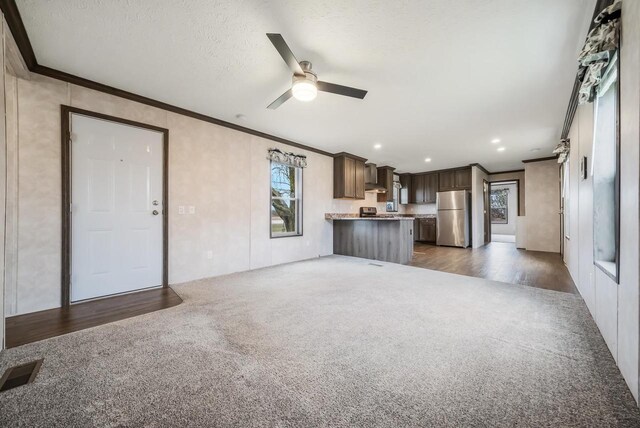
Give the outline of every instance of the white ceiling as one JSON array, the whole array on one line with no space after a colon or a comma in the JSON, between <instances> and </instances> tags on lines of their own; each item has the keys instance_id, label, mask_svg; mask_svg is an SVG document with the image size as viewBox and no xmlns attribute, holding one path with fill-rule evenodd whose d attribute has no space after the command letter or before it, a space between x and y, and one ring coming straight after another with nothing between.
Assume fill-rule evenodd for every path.
<instances>
[{"instance_id":1,"label":"white ceiling","mask_svg":"<svg viewBox=\"0 0 640 428\"><path fill-rule=\"evenodd\" d=\"M548 156L559 137L577 66L575 59L585 36L596 0L438 0L424 1L354 0L279 1L273 0L110 0L17 0L17 4L39 63L59 70L331 152L348 151L408 173L478 163L493 171L523 168L520 160ZM310 60L321 80L369 90L364 101L323 93L310 104L291 99L275 111L265 107L290 87L290 72L266 36L267 32L281 32L299 60ZM501 144L491 144L492 138L501 138ZM383 146L375 151L375 142Z\"/></svg>"}]
</instances>

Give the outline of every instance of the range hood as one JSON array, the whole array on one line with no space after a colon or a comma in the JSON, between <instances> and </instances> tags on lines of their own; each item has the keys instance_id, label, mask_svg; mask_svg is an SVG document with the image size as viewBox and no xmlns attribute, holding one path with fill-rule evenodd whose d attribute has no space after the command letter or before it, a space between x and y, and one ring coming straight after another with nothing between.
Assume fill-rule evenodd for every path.
<instances>
[{"instance_id":1,"label":"range hood","mask_svg":"<svg viewBox=\"0 0 640 428\"><path fill-rule=\"evenodd\" d=\"M384 186L377 184L377 168L376 164L369 163L365 165L365 192L378 193L386 193L386 189Z\"/></svg>"}]
</instances>

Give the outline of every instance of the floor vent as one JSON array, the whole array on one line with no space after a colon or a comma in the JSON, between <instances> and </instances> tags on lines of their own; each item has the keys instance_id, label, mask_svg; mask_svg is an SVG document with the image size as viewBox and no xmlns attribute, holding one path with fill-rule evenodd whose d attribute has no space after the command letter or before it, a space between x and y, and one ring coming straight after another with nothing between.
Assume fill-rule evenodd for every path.
<instances>
[{"instance_id":1,"label":"floor vent","mask_svg":"<svg viewBox=\"0 0 640 428\"><path fill-rule=\"evenodd\" d=\"M7 369L0 380L0 393L32 382L37 375L43 360L41 359L34 361L28 363L12 367Z\"/></svg>"},{"instance_id":2,"label":"floor vent","mask_svg":"<svg viewBox=\"0 0 640 428\"><path fill-rule=\"evenodd\" d=\"M379 267L383 267L383 265L374 263L370 263L368 264L374 266Z\"/></svg>"}]
</instances>

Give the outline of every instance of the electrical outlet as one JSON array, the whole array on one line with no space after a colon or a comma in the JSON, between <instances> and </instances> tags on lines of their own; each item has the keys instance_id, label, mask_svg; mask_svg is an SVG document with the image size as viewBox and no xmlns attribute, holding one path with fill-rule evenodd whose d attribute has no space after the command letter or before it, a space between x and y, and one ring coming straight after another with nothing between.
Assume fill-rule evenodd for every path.
<instances>
[{"instance_id":1,"label":"electrical outlet","mask_svg":"<svg viewBox=\"0 0 640 428\"><path fill-rule=\"evenodd\" d=\"M178 209L178 214L181 214L179 215L185 214L185 207L183 206L179 206Z\"/></svg>"},{"instance_id":2,"label":"electrical outlet","mask_svg":"<svg viewBox=\"0 0 640 428\"><path fill-rule=\"evenodd\" d=\"M189 214L195 214L195 206L189 206L188 208Z\"/></svg>"},{"instance_id":3,"label":"electrical outlet","mask_svg":"<svg viewBox=\"0 0 640 428\"><path fill-rule=\"evenodd\" d=\"M210 250L206 252L207 259L213 259L213 252Z\"/></svg>"}]
</instances>

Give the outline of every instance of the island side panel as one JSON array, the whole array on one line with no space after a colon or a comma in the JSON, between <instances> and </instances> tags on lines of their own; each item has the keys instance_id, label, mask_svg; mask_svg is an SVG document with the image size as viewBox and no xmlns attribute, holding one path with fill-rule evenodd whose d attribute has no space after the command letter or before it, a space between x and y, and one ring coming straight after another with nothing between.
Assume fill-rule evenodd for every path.
<instances>
[{"instance_id":1,"label":"island side panel","mask_svg":"<svg viewBox=\"0 0 640 428\"><path fill-rule=\"evenodd\" d=\"M413 238L412 234L413 226L413 221L381 220L366 220L334 220L334 254L344 255L405 264L411 260L413 252Z\"/></svg>"}]
</instances>

